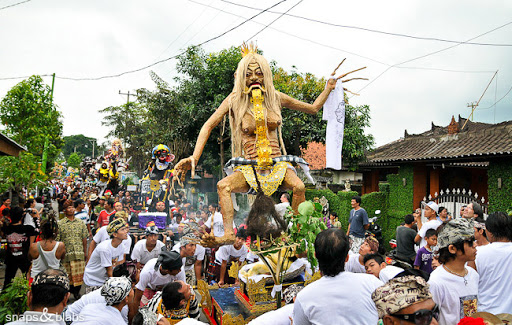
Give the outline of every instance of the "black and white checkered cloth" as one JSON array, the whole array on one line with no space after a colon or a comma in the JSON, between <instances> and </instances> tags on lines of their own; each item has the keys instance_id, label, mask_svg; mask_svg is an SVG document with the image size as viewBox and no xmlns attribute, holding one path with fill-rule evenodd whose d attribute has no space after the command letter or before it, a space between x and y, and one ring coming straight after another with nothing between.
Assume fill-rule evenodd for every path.
<instances>
[{"instance_id":1,"label":"black and white checkered cloth","mask_svg":"<svg viewBox=\"0 0 512 325\"><path fill-rule=\"evenodd\" d=\"M245 165L257 165L257 160L246 159L242 157L234 157L236 158L232 158L225 164L224 168L227 168ZM309 166L309 165L303 158L291 155L286 155L284 156L280 156L272 159L274 164L278 162L289 162L291 163L300 165L301 164Z\"/></svg>"}]
</instances>

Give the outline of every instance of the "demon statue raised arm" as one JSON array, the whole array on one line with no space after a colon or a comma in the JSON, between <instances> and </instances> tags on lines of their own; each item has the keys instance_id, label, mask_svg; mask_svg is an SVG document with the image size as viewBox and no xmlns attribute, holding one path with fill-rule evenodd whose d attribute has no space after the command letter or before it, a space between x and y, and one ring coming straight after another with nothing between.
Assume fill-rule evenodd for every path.
<instances>
[{"instance_id":1,"label":"demon statue raised arm","mask_svg":"<svg viewBox=\"0 0 512 325\"><path fill-rule=\"evenodd\" d=\"M332 90L336 87L336 80L347 75L329 78L325 88L313 104L302 102L276 90L273 84L273 78L270 67L266 59L258 53L255 46L243 44L242 49L243 57L239 63L235 75L235 81L233 90L201 128L192 156L181 160L175 167L175 177L183 181L187 171L191 170L193 177L196 166L212 129L220 123L225 115L229 115L233 158L226 165L227 176L218 182L217 187L225 231L225 236L214 238L210 235L203 237L203 241L219 245L234 242L233 222L234 211L231 193L244 193L258 190L255 170L263 192L269 196L279 188L293 191L292 209L297 213L298 205L305 200L305 186L290 163L298 163L302 166L308 166L302 158L287 156L281 135L282 121L281 111L283 107L315 115L323 106Z\"/></svg>"}]
</instances>

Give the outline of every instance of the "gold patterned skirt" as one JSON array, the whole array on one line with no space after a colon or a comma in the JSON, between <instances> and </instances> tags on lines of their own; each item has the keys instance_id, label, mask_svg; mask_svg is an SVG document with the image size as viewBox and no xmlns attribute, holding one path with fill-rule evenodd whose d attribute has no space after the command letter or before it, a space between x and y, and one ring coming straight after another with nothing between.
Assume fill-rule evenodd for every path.
<instances>
[{"instance_id":1,"label":"gold patterned skirt","mask_svg":"<svg viewBox=\"0 0 512 325\"><path fill-rule=\"evenodd\" d=\"M265 195L270 196L276 191L282 183L286 174L288 168L295 170L293 166L289 162L281 161L276 163L272 166L263 168L256 167L256 173L262 189ZM255 174L252 165L242 165L234 168L234 171L240 171L244 176L247 182L254 191L258 191L258 187ZM260 170L266 172L266 175L263 175L258 172Z\"/></svg>"}]
</instances>

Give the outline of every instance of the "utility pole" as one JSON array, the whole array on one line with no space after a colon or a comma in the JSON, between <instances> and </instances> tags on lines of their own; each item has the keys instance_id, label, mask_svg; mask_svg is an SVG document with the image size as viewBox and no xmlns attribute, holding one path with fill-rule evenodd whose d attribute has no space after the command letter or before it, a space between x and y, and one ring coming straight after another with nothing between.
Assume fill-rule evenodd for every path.
<instances>
[{"instance_id":1,"label":"utility pole","mask_svg":"<svg viewBox=\"0 0 512 325\"><path fill-rule=\"evenodd\" d=\"M95 147L96 139L91 140L90 138L89 140L92 144L93 145L92 154L92 159L94 159L95 149Z\"/></svg>"},{"instance_id":2,"label":"utility pole","mask_svg":"<svg viewBox=\"0 0 512 325\"><path fill-rule=\"evenodd\" d=\"M49 141L49 137L47 134L46 137L43 150L42 164L41 169L44 174L46 173L46 168L48 151ZM48 116L50 116L51 110L53 110L53 96L55 77L55 73L53 73L52 78L51 94L50 101L51 105L50 112L48 112Z\"/></svg>"},{"instance_id":3,"label":"utility pole","mask_svg":"<svg viewBox=\"0 0 512 325\"><path fill-rule=\"evenodd\" d=\"M470 116L467 118L470 118L472 122L473 120L473 114L475 109L478 105L478 103L474 102L470 103L468 103L467 106L468 108L472 108L472 110Z\"/></svg>"},{"instance_id":4,"label":"utility pole","mask_svg":"<svg viewBox=\"0 0 512 325\"><path fill-rule=\"evenodd\" d=\"M131 94L129 90L127 93L122 93L120 89L119 91L119 94L122 95L126 95L127 97L127 105L129 104L130 100L130 95L138 97L137 96L137 95L132 93Z\"/></svg>"}]
</instances>

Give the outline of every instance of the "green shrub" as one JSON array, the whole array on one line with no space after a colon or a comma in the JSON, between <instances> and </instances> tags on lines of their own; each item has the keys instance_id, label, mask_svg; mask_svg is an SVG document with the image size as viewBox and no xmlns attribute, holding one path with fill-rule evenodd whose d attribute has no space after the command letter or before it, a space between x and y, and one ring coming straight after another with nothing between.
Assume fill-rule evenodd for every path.
<instances>
[{"instance_id":1,"label":"green shrub","mask_svg":"<svg viewBox=\"0 0 512 325\"><path fill-rule=\"evenodd\" d=\"M5 324L8 320L8 316L17 315L23 314L27 308L27 292L29 291L29 287L28 280L23 276L21 277L15 277L9 286L5 290L1 292L0 297L0 324Z\"/></svg>"},{"instance_id":2,"label":"green shrub","mask_svg":"<svg viewBox=\"0 0 512 325\"><path fill-rule=\"evenodd\" d=\"M506 212L512 209L512 163L503 161L496 162L491 160L488 170L488 200L489 204L488 211L490 213L500 211ZM498 178L501 178L501 189L498 188Z\"/></svg>"}]
</instances>

